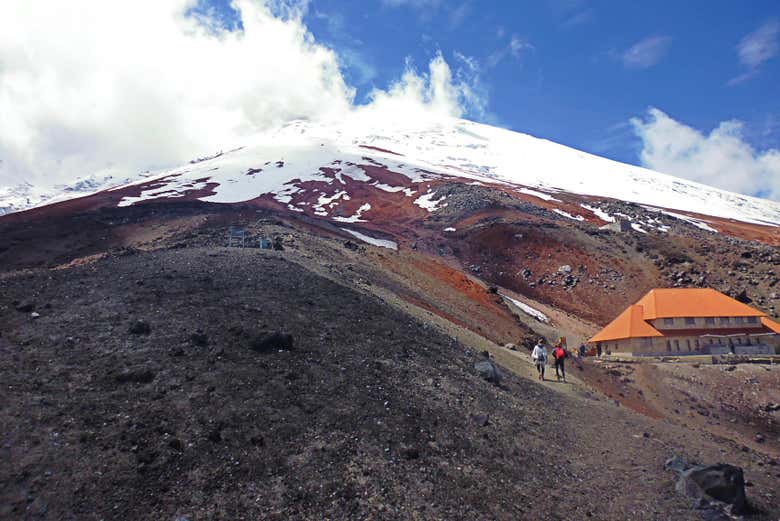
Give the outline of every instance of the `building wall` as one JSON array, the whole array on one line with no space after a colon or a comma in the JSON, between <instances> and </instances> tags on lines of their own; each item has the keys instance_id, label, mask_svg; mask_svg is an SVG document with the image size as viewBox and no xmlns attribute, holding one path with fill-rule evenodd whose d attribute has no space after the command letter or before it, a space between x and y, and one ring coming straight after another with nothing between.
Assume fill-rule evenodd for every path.
<instances>
[{"instance_id":1,"label":"building wall","mask_svg":"<svg viewBox=\"0 0 780 521\"><path fill-rule=\"evenodd\" d=\"M776 354L780 354L780 334L776 334L768 340L767 344L775 348L774 349Z\"/></svg>"},{"instance_id":2,"label":"building wall","mask_svg":"<svg viewBox=\"0 0 780 521\"><path fill-rule=\"evenodd\" d=\"M702 329L739 328L739 327L752 328L760 327L760 317L699 317L676 317L674 318L661 318L650 321L654 328L660 330L683 329Z\"/></svg>"},{"instance_id":3,"label":"building wall","mask_svg":"<svg viewBox=\"0 0 780 521\"><path fill-rule=\"evenodd\" d=\"M625 339L601 343L603 353L611 354L638 355L663 355L667 354L672 356L681 355L707 354L711 351L719 353L731 352L732 344L736 351L740 347L754 346L761 344L770 346L776 353L780 354L780 335L765 335L760 337L744 335L724 337L689 336L640 338Z\"/></svg>"}]
</instances>

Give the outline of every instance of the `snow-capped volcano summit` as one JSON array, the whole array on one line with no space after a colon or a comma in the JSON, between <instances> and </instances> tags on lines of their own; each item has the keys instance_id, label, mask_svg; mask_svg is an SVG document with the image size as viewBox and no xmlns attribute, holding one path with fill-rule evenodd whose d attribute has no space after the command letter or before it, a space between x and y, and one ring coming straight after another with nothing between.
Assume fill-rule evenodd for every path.
<instances>
[{"instance_id":1,"label":"snow-capped volcano summit","mask_svg":"<svg viewBox=\"0 0 780 521\"><path fill-rule=\"evenodd\" d=\"M455 182L493 186L511 192L533 196L548 202L556 200L556 194L572 194L637 203L657 210L682 212L763 225L780 225L780 203L732 193L639 167L623 164L520 133L459 119L446 119L417 124L379 124L356 116L351 120L328 123L296 121L252 138L244 146L168 170L158 172L110 190L123 194L117 205L126 206L150 200L181 198L223 203L235 203L265 198L285 206L288 210L336 220L370 221L376 205L366 194L370 191L406 198L420 208L431 212L444 203L429 183ZM600 210L586 205L582 208L602 220L610 218ZM335 210L346 201L352 201L349 212Z\"/></svg>"}]
</instances>

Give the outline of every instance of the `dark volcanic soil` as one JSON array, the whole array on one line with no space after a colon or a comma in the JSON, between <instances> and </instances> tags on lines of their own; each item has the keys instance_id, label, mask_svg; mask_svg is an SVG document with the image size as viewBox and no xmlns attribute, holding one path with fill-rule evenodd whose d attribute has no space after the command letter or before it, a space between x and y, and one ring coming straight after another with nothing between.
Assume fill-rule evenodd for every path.
<instances>
[{"instance_id":1,"label":"dark volcanic soil","mask_svg":"<svg viewBox=\"0 0 780 521\"><path fill-rule=\"evenodd\" d=\"M478 355L383 303L307 272L278 253L244 250L186 249L110 257L91 265L62 270L21 273L0 278L0 377L4 387L0 407L0 517L7 519L173 519L179 514L198 519L586 519L697 519L687 502L674 494L670 477L661 469L664 458L677 450L696 458L699 450L680 450L687 440L677 434L662 442L663 428L606 403L554 393L527 380L509 376L499 388L478 378L472 369ZM281 331L294 335L294 348L256 352L249 347L261 331ZM16 310L15 300L31 302L40 318ZM132 328L139 319L150 326Z\"/></svg>"}]
</instances>

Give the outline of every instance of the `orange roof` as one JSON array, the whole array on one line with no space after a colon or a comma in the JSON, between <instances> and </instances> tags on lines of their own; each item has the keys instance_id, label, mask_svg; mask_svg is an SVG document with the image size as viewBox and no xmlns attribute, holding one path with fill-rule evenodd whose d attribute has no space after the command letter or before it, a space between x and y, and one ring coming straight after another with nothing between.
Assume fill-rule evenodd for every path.
<instances>
[{"instance_id":1,"label":"orange roof","mask_svg":"<svg viewBox=\"0 0 780 521\"><path fill-rule=\"evenodd\" d=\"M727 316L731 317L766 316L766 314L713 289L707 288L665 288L651 290L635 304L644 307L644 320L653 320L658 318L683 317L718 317Z\"/></svg>"},{"instance_id":2,"label":"orange roof","mask_svg":"<svg viewBox=\"0 0 780 521\"><path fill-rule=\"evenodd\" d=\"M659 337L664 335L647 322L659 318L708 317L747 317L752 316L761 317L762 325L780 335L780 324L769 319L765 313L744 304L715 290L707 288L664 288L651 290L636 303L630 306L592 338L588 342L598 342L630 338Z\"/></svg>"},{"instance_id":3,"label":"orange roof","mask_svg":"<svg viewBox=\"0 0 780 521\"><path fill-rule=\"evenodd\" d=\"M761 319L761 323L766 327L774 332L778 334L780 334L780 324L777 323L767 317L762 317Z\"/></svg>"},{"instance_id":4,"label":"orange roof","mask_svg":"<svg viewBox=\"0 0 780 521\"><path fill-rule=\"evenodd\" d=\"M659 337L663 335L649 324L645 321L643 307L639 305L631 305L622 313L596 335L589 340L589 342L597 342L611 340L615 340L638 337Z\"/></svg>"}]
</instances>

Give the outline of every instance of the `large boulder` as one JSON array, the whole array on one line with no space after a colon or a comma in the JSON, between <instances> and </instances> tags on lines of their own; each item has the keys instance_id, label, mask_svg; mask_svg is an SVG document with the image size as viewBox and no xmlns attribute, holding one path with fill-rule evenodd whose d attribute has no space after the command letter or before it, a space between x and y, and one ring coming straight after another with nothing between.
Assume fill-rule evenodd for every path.
<instances>
[{"instance_id":1,"label":"large boulder","mask_svg":"<svg viewBox=\"0 0 780 521\"><path fill-rule=\"evenodd\" d=\"M732 465L722 463L708 466L695 466L681 473L677 486L679 490L693 497L711 498L729 505L733 505L731 511L736 514L744 513L747 509L747 503L744 478L742 469Z\"/></svg>"},{"instance_id":2,"label":"large boulder","mask_svg":"<svg viewBox=\"0 0 780 521\"><path fill-rule=\"evenodd\" d=\"M493 383L500 383L502 376L497 366L490 360L482 360L484 361L477 362L474 366L475 369L480 376L487 381Z\"/></svg>"},{"instance_id":3,"label":"large boulder","mask_svg":"<svg viewBox=\"0 0 780 521\"><path fill-rule=\"evenodd\" d=\"M676 485L677 491L695 500L695 507L703 512L706 518L714 521L729 519L732 514L739 515L748 512L748 504L745 491L745 483L742 469L732 465L722 463L711 465L690 465L677 455L666 462L665 469L677 472L679 476Z\"/></svg>"}]
</instances>

